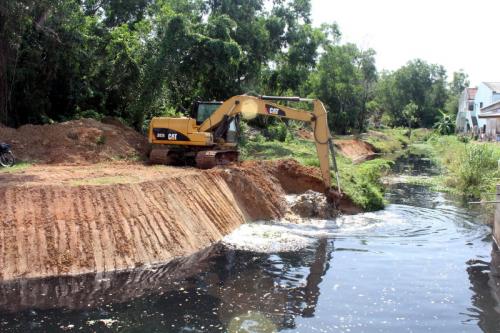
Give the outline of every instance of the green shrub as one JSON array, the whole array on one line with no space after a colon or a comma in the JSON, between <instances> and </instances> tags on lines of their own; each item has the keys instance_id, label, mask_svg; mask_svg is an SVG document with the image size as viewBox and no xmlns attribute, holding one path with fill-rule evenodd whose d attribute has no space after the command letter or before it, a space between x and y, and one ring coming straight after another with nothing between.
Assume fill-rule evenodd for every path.
<instances>
[{"instance_id":1,"label":"green shrub","mask_svg":"<svg viewBox=\"0 0 500 333\"><path fill-rule=\"evenodd\" d=\"M104 115L94 110L90 109L89 110L81 111L76 114L75 118L78 119L85 118L89 118L94 119L100 121L103 119Z\"/></svg>"},{"instance_id":2,"label":"green shrub","mask_svg":"<svg viewBox=\"0 0 500 333\"><path fill-rule=\"evenodd\" d=\"M353 165L349 167L342 165L341 172L341 185L344 191L354 202L365 210L370 211L381 209L385 207L384 192L384 187L381 181L382 175L390 169L391 162L383 159L378 159L376 160L368 161L358 165Z\"/></svg>"},{"instance_id":3,"label":"green shrub","mask_svg":"<svg viewBox=\"0 0 500 333\"><path fill-rule=\"evenodd\" d=\"M482 193L486 192L493 187L494 180L498 175L498 155L490 146L481 144L469 144L458 154L458 158L449 164L450 166L451 175L446 182L453 186L461 193L468 197L480 198Z\"/></svg>"},{"instance_id":4,"label":"green shrub","mask_svg":"<svg viewBox=\"0 0 500 333\"><path fill-rule=\"evenodd\" d=\"M433 149L433 158L446 170L446 174L442 179L442 184L447 187L446 191L450 191L467 198L480 198L485 194L494 191L495 185L500 174L498 167L498 161L500 157L500 146L493 143L485 143L469 142L468 138L460 137L450 135L448 136L433 136L427 142Z\"/></svg>"},{"instance_id":5,"label":"green shrub","mask_svg":"<svg viewBox=\"0 0 500 333\"><path fill-rule=\"evenodd\" d=\"M266 138L270 140L274 140L282 142L285 142L287 138L288 132L288 130L286 126L283 122L280 122L276 124L270 124L264 131Z\"/></svg>"},{"instance_id":6,"label":"green shrub","mask_svg":"<svg viewBox=\"0 0 500 333\"><path fill-rule=\"evenodd\" d=\"M458 135L457 138L460 142L467 143L471 142L470 141L470 137L465 135Z\"/></svg>"}]
</instances>

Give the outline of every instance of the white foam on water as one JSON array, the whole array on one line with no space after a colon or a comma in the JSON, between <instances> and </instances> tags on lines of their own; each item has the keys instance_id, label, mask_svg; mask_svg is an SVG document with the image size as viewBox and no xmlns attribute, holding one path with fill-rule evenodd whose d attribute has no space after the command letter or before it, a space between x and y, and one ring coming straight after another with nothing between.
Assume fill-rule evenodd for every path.
<instances>
[{"instance_id":1,"label":"white foam on water","mask_svg":"<svg viewBox=\"0 0 500 333\"><path fill-rule=\"evenodd\" d=\"M241 226L235 231L223 239L223 243L227 246L234 249L266 253L296 251L314 243L316 239L323 237L327 237L331 235L331 229L335 226L333 221L317 220L304 220L301 224L291 223L283 220L272 222L254 222L245 224Z\"/></svg>"},{"instance_id":2,"label":"white foam on water","mask_svg":"<svg viewBox=\"0 0 500 333\"><path fill-rule=\"evenodd\" d=\"M398 212L386 209L380 211L362 213L354 215L348 215L342 216L336 219L337 224L341 235L349 235L364 234L370 231L374 231L379 228L396 227L400 227L408 223Z\"/></svg>"},{"instance_id":3,"label":"white foam on water","mask_svg":"<svg viewBox=\"0 0 500 333\"><path fill-rule=\"evenodd\" d=\"M230 248L240 250L264 253L287 252L296 251L313 244L320 238L324 238L358 236L369 236L387 229L399 228L403 225L408 223L396 212L388 210L381 210L383 211L364 213L350 216L342 216L332 220L304 219L299 218L293 223L284 219L279 221L263 222L255 222L243 224L236 230L224 238L222 242Z\"/></svg>"}]
</instances>

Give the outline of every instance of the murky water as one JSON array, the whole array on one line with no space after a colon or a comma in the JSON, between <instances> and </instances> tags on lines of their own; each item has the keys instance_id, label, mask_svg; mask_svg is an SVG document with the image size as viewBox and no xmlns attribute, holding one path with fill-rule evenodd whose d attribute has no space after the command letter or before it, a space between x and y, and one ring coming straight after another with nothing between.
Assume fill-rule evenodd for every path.
<instances>
[{"instance_id":1,"label":"murky water","mask_svg":"<svg viewBox=\"0 0 500 333\"><path fill-rule=\"evenodd\" d=\"M226 238L224 243L163 267L142 271L37 281L24 281L0 286L0 332L233 332L429 332L500 332L500 276L490 270L490 261L500 262L499 256L492 249L490 230L482 221L481 212L462 207L450 198L422 187L395 183L388 192L387 199L392 203L383 211L343 217L335 221L307 221L300 225L283 222L247 224ZM398 172L417 174L433 172L429 161L409 159L396 164Z\"/></svg>"}]
</instances>

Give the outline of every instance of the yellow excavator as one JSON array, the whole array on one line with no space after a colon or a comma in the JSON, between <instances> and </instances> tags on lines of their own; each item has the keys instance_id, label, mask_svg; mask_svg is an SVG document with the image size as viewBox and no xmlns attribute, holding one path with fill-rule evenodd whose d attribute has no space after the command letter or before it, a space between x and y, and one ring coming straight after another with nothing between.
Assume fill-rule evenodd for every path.
<instances>
[{"instance_id":1,"label":"yellow excavator","mask_svg":"<svg viewBox=\"0 0 500 333\"><path fill-rule=\"evenodd\" d=\"M251 119L259 115L276 117L301 121L312 124L313 132L323 180L326 190L332 192L330 172L332 168L335 172L337 183L336 196L340 195L340 186L333 142L328 126L326 109L321 101L314 99L308 99L297 97L263 96L239 95L234 96L223 102L198 102L194 104L192 117L173 118L169 117L156 117L151 119L148 136L152 147L150 154L150 162L154 164L173 164L184 163L189 160L194 161L199 168L205 169L238 161L238 136L241 118ZM309 111L278 104L280 102L303 102L312 103L313 110ZM332 160L330 165L330 153Z\"/></svg>"}]
</instances>

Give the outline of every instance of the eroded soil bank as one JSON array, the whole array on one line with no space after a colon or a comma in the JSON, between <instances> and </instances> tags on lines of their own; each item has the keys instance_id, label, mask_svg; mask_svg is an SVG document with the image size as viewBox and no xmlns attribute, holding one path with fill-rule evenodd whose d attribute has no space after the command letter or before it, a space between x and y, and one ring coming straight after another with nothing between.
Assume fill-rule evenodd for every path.
<instances>
[{"instance_id":1,"label":"eroded soil bank","mask_svg":"<svg viewBox=\"0 0 500 333\"><path fill-rule=\"evenodd\" d=\"M0 272L0 281L25 277L30 278L112 271L165 262L177 257L191 254L216 242L246 221L265 219L275 219L285 216L288 210L284 196L288 193L300 193L309 190L322 191L319 170L302 166L291 160L268 162L248 162L228 167L203 171L198 169L149 166L138 163L115 163L84 166L35 166L16 173L0 174ZM348 200L344 200L339 208L349 211L354 207Z\"/></svg>"}]
</instances>

